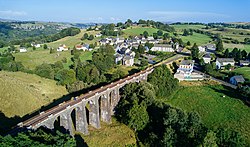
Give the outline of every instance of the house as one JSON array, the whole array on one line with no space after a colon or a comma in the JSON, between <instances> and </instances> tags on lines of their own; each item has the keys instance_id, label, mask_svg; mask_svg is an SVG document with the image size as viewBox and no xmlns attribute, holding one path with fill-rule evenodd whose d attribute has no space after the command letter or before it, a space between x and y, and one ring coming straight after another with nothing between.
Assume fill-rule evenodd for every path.
<instances>
[{"instance_id":1,"label":"house","mask_svg":"<svg viewBox=\"0 0 250 147\"><path fill-rule=\"evenodd\" d=\"M176 78L180 81L186 80L190 81L190 80L194 81L192 80L203 80L204 78L203 74L193 72L194 62L194 60L183 60L180 65L178 69L177 68L177 72L174 74L174 78Z\"/></svg>"},{"instance_id":2,"label":"house","mask_svg":"<svg viewBox=\"0 0 250 147\"><path fill-rule=\"evenodd\" d=\"M234 76L230 78L230 83L237 86L238 84L242 84L246 81L245 80L242 75L236 75L238 76Z\"/></svg>"},{"instance_id":3,"label":"house","mask_svg":"<svg viewBox=\"0 0 250 147\"><path fill-rule=\"evenodd\" d=\"M206 47L204 46L198 46L198 48L200 53L205 52L206 52Z\"/></svg>"},{"instance_id":4,"label":"house","mask_svg":"<svg viewBox=\"0 0 250 147\"><path fill-rule=\"evenodd\" d=\"M179 68L177 69L177 73L180 72L178 73L183 73L183 74L188 76L191 75L192 71L193 73L194 61L194 60L183 60L180 64Z\"/></svg>"},{"instance_id":5,"label":"house","mask_svg":"<svg viewBox=\"0 0 250 147\"><path fill-rule=\"evenodd\" d=\"M41 46L41 44L39 44L31 43L32 48L34 46L36 48L40 48Z\"/></svg>"},{"instance_id":6,"label":"house","mask_svg":"<svg viewBox=\"0 0 250 147\"><path fill-rule=\"evenodd\" d=\"M95 37L101 37L103 35L101 34L96 34Z\"/></svg>"},{"instance_id":7,"label":"house","mask_svg":"<svg viewBox=\"0 0 250 147\"><path fill-rule=\"evenodd\" d=\"M246 60L240 60L239 64L241 65L239 66L249 66L250 65L250 61Z\"/></svg>"},{"instance_id":8,"label":"house","mask_svg":"<svg viewBox=\"0 0 250 147\"><path fill-rule=\"evenodd\" d=\"M205 47L208 52L215 52L216 48L217 47L213 44L207 44L209 45L205 45L207 46Z\"/></svg>"},{"instance_id":9,"label":"house","mask_svg":"<svg viewBox=\"0 0 250 147\"><path fill-rule=\"evenodd\" d=\"M134 57L126 55L127 56L124 56L122 60L122 64L126 66L133 66L134 62Z\"/></svg>"},{"instance_id":10,"label":"house","mask_svg":"<svg viewBox=\"0 0 250 147\"><path fill-rule=\"evenodd\" d=\"M235 62L233 58L217 58L216 61L216 65L217 69L220 69L225 66L229 64L232 66L236 65L235 64Z\"/></svg>"},{"instance_id":11,"label":"house","mask_svg":"<svg viewBox=\"0 0 250 147\"><path fill-rule=\"evenodd\" d=\"M89 49L89 45L85 44L86 45L77 45L75 46L77 50L83 50L84 51Z\"/></svg>"},{"instance_id":12,"label":"house","mask_svg":"<svg viewBox=\"0 0 250 147\"><path fill-rule=\"evenodd\" d=\"M57 51L61 51L59 52L63 51L67 51L68 49L68 47L64 44L62 45L60 45L57 49Z\"/></svg>"},{"instance_id":13,"label":"house","mask_svg":"<svg viewBox=\"0 0 250 147\"><path fill-rule=\"evenodd\" d=\"M155 44L154 47L151 48L151 51L155 51L170 52L174 52L174 50L172 46L173 45L165 44Z\"/></svg>"},{"instance_id":14,"label":"house","mask_svg":"<svg viewBox=\"0 0 250 147\"><path fill-rule=\"evenodd\" d=\"M105 45L109 43L110 42L106 39L102 39L99 41L100 45Z\"/></svg>"},{"instance_id":15,"label":"house","mask_svg":"<svg viewBox=\"0 0 250 147\"><path fill-rule=\"evenodd\" d=\"M115 63L118 64L120 60L121 61L123 58L123 56L119 54L115 54Z\"/></svg>"},{"instance_id":16,"label":"house","mask_svg":"<svg viewBox=\"0 0 250 147\"><path fill-rule=\"evenodd\" d=\"M203 57L204 63L209 64L210 64L211 60L211 57L209 53L205 54Z\"/></svg>"},{"instance_id":17,"label":"house","mask_svg":"<svg viewBox=\"0 0 250 147\"><path fill-rule=\"evenodd\" d=\"M19 50L21 51L19 52L27 52L27 49L23 47L22 46Z\"/></svg>"}]
</instances>

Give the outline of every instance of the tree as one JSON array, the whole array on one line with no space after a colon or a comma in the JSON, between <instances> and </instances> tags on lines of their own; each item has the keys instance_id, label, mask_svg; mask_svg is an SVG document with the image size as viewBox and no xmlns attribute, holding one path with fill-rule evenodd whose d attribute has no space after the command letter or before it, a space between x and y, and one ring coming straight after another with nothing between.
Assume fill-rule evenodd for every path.
<instances>
[{"instance_id":1,"label":"tree","mask_svg":"<svg viewBox=\"0 0 250 147\"><path fill-rule=\"evenodd\" d=\"M242 52L241 50L242 59L246 59L247 57L247 53L244 49Z\"/></svg>"},{"instance_id":2,"label":"tree","mask_svg":"<svg viewBox=\"0 0 250 147\"><path fill-rule=\"evenodd\" d=\"M227 48L224 53L225 58L228 58L229 56L229 50Z\"/></svg>"},{"instance_id":3,"label":"tree","mask_svg":"<svg viewBox=\"0 0 250 147\"><path fill-rule=\"evenodd\" d=\"M226 70L230 70L231 68L231 64L227 64L225 67Z\"/></svg>"},{"instance_id":4,"label":"tree","mask_svg":"<svg viewBox=\"0 0 250 147\"><path fill-rule=\"evenodd\" d=\"M49 48L48 47L47 44L44 44L43 47L45 49Z\"/></svg>"},{"instance_id":5,"label":"tree","mask_svg":"<svg viewBox=\"0 0 250 147\"><path fill-rule=\"evenodd\" d=\"M36 66L35 71L36 74L42 77L48 78L50 79L54 79L54 75L55 75L54 71L51 65L46 63L43 63L43 64Z\"/></svg>"},{"instance_id":6,"label":"tree","mask_svg":"<svg viewBox=\"0 0 250 147\"><path fill-rule=\"evenodd\" d=\"M143 58L141 61L141 64L139 64L143 67L148 66L148 61L147 60Z\"/></svg>"},{"instance_id":7,"label":"tree","mask_svg":"<svg viewBox=\"0 0 250 147\"><path fill-rule=\"evenodd\" d=\"M169 33L164 33L163 38L165 40L169 38L170 38L170 37Z\"/></svg>"},{"instance_id":8,"label":"tree","mask_svg":"<svg viewBox=\"0 0 250 147\"><path fill-rule=\"evenodd\" d=\"M147 31L144 31L143 34L144 37L147 38L148 38L149 34Z\"/></svg>"},{"instance_id":9,"label":"tree","mask_svg":"<svg viewBox=\"0 0 250 147\"><path fill-rule=\"evenodd\" d=\"M145 47L141 44L139 44L138 48L138 52L141 54L143 54L145 51Z\"/></svg>"},{"instance_id":10,"label":"tree","mask_svg":"<svg viewBox=\"0 0 250 147\"><path fill-rule=\"evenodd\" d=\"M162 36L163 35L163 31L162 30L158 30L157 33L158 36Z\"/></svg>"},{"instance_id":11,"label":"tree","mask_svg":"<svg viewBox=\"0 0 250 147\"><path fill-rule=\"evenodd\" d=\"M146 42L145 44L145 48L146 46L150 49L155 45L152 43Z\"/></svg>"},{"instance_id":12,"label":"tree","mask_svg":"<svg viewBox=\"0 0 250 147\"><path fill-rule=\"evenodd\" d=\"M191 45L190 41L187 41L187 46L190 46Z\"/></svg>"},{"instance_id":13,"label":"tree","mask_svg":"<svg viewBox=\"0 0 250 147\"><path fill-rule=\"evenodd\" d=\"M208 146L213 147L218 147L217 142L216 144L217 136L216 138L216 133L212 132L214 131L209 131L204 139L203 143L202 143L204 147Z\"/></svg>"},{"instance_id":14,"label":"tree","mask_svg":"<svg viewBox=\"0 0 250 147\"><path fill-rule=\"evenodd\" d=\"M83 38L82 36L82 40L84 40L88 39L89 36L88 33L84 33Z\"/></svg>"},{"instance_id":15,"label":"tree","mask_svg":"<svg viewBox=\"0 0 250 147\"><path fill-rule=\"evenodd\" d=\"M158 37L157 33L153 33L153 37L154 39L158 39Z\"/></svg>"},{"instance_id":16,"label":"tree","mask_svg":"<svg viewBox=\"0 0 250 147\"><path fill-rule=\"evenodd\" d=\"M154 86L158 97L168 97L170 93L171 93L176 90L177 90L178 86L178 80L174 78L172 74L166 65L162 65L160 66L155 68L153 72L148 76L148 82L152 84Z\"/></svg>"},{"instance_id":17,"label":"tree","mask_svg":"<svg viewBox=\"0 0 250 147\"><path fill-rule=\"evenodd\" d=\"M185 29L184 28L183 36L188 36L189 34L189 32Z\"/></svg>"},{"instance_id":18,"label":"tree","mask_svg":"<svg viewBox=\"0 0 250 147\"><path fill-rule=\"evenodd\" d=\"M223 47L223 43L221 39L218 39L216 46L216 50L219 52L223 52L224 48Z\"/></svg>"},{"instance_id":19,"label":"tree","mask_svg":"<svg viewBox=\"0 0 250 147\"><path fill-rule=\"evenodd\" d=\"M143 130L149 121L149 117L146 109L146 106L142 105L137 105L139 104L135 103L132 108L128 111L128 123L127 125L136 131L139 130L137 131Z\"/></svg>"},{"instance_id":20,"label":"tree","mask_svg":"<svg viewBox=\"0 0 250 147\"><path fill-rule=\"evenodd\" d=\"M70 69L71 70L63 69L59 71L58 71L55 76L55 78L58 82L58 84L63 85L73 84L76 80L75 74L74 70Z\"/></svg>"},{"instance_id":21,"label":"tree","mask_svg":"<svg viewBox=\"0 0 250 147\"><path fill-rule=\"evenodd\" d=\"M94 39L94 35L91 34L88 38L88 40L93 40Z\"/></svg>"},{"instance_id":22,"label":"tree","mask_svg":"<svg viewBox=\"0 0 250 147\"><path fill-rule=\"evenodd\" d=\"M241 50L238 50L238 52L236 54L235 60L238 61L240 61L242 58Z\"/></svg>"},{"instance_id":23,"label":"tree","mask_svg":"<svg viewBox=\"0 0 250 147\"><path fill-rule=\"evenodd\" d=\"M205 73L209 73L213 71L213 68L211 64L205 64L204 69Z\"/></svg>"},{"instance_id":24,"label":"tree","mask_svg":"<svg viewBox=\"0 0 250 147\"><path fill-rule=\"evenodd\" d=\"M106 46L102 46L95 52L93 54L92 60L94 64L98 69L99 71L103 72L108 70L112 68L115 64L114 54L115 52L112 46L108 45Z\"/></svg>"},{"instance_id":25,"label":"tree","mask_svg":"<svg viewBox=\"0 0 250 147\"><path fill-rule=\"evenodd\" d=\"M191 53L192 59L196 60L196 62L199 58L199 50L197 45L196 44L195 42L193 46L191 49Z\"/></svg>"},{"instance_id":26,"label":"tree","mask_svg":"<svg viewBox=\"0 0 250 147\"><path fill-rule=\"evenodd\" d=\"M250 59L250 52L249 52L247 57L248 59L249 61Z\"/></svg>"}]
</instances>

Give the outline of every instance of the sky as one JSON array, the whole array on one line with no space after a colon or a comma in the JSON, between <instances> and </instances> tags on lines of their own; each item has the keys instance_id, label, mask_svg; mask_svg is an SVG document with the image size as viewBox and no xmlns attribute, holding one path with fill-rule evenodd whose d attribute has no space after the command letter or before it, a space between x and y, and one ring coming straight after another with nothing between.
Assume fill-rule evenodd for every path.
<instances>
[{"instance_id":1,"label":"sky","mask_svg":"<svg viewBox=\"0 0 250 147\"><path fill-rule=\"evenodd\" d=\"M101 23L108 23L123 22L129 19L136 21L140 19L152 20L166 22L201 22L205 23L212 22L250 22L250 0L121 0L123 1L115 0L43 0L0 0L0 18L27 21L44 21L63 22L86 23L92 22Z\"/></svg>"}]
</instances>

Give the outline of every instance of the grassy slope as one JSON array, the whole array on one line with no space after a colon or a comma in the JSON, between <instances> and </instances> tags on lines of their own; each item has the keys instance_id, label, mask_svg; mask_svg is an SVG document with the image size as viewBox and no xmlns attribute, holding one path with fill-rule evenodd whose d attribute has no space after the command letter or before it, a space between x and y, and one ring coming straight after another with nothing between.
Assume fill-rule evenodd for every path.
<instances>
[{"instance_id":1,"label":"grassy slope","mask_svg":"<svg viewBox=\"0 0 250 147\"><path fill-rule=\"evenodd\" d=\"M20 72L9 72L1 71L0 74L0 111L2 111L7 117L11 117L15 115L22 116L29 113L33 112L33 111L38 109L42 106L50 103L55 99L59 98L67 93L66 89L62 86L60 86L56 85L56 81L51 80L42 78L36 75L33 75Z\"/></svg>"},{"instance_id":2,"label":"grassy slope","mask_svg":"<svg viewBox=\"0 0 250 147\"><path fill-rule=\"evenodd\" d=\"M210 40L212 40L209 36L197 33L193 33L193 35L187 36L181 36L181 37L183 41L183 42L187 43L185 42L189 41L192 43L190 44L196 43L198 45L203 45L209 43Z\"/></svg>"},{"instance_id":3,"label":"grassy slope","mask_svg":"<svg viewBox=\"0 0 250 147\"><path fill-rule=\"evenodd\" d=\"M91 127L89 127L89 133L91 133L87 136L80 134L84 140L88 145L89 146L124 146L127 144L131 144L136 143L135 135L133 131L125 125L123 124L121 124L114 119L112 120L112 124L108 125L104 123L101 123L101 128L99 129L98 130Z\"/></svg>"},{"instance_id":4,"label":"grassy slope","mask_svg":"<svg viewBox=\"0 0 250 147\"><path fill-rule=\"evenodd\" d=\"M231 90L225 89L222 85L207 86L197 86L185 87L180 90L170 98L167 102L172 105L183 109L187 111L194 111L198 112L201 117L202 121L204 122L207 127L217 129L215 128L221 127L230 128L238 131L242 133L247 139L250 144L250 109L241 101L237 99L237 95ZM225 94L225 98L221 97Z\"/></svg>"},{"instance_id":5,"label":"grassy slope","mask_svg":"<svg viewBox=\"0 0 250 147\"><path fill-rule=\"evenodd\" d=\"M158 29L149 27L131 27L133 28L129 28L123 31L125 34L122 36L126 37L131 36L129 35L134 36L138 35L143 34L144 31L147 31L149 34L151 36L158 31Z\"/></svg>"},{"instance_id":6,"label":"grassy slope","mask_svg":"<svg viewBox=\"0 0 250 147\"><path fill-rule=\"evenodd\" d=\"M250 67L241 67L243 68L239 68L233 71L234 72L235 72L244 76L244 78L250 80Z\"/></svg>"},{"instance_id":7,"label":"grassy slope","mask_svg":"<svg viewBox=\"0 0 250 147\"><path fill-rule=\"evenodd\" d=\"M205 27L204 25L170 25L174 27L177 32L183 32L184 29L201 29Z\"/></svg>"},{"instance_id":8,"label":"grassy slope","mask_svg":"<svg viewBox=\"0 0 250 147\"><path fill-rule=\"evenodd\" d=\"M242 44L233 44L229 43L231 44L225 43L223 43L224 48L228 48L231 52L233 49L234 47L235 49L235 47L242 50L247 50L245 51L250 52L250 45Z\"/></svg>"}]
</instances>

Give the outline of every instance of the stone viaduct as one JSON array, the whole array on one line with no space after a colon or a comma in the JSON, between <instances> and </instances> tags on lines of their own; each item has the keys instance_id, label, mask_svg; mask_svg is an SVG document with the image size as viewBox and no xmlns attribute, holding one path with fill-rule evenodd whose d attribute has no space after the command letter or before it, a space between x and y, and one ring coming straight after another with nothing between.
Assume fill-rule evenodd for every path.
<instances>
[{"instance_id":1,"label":"stone viaduct","mask_svg":"<svg viewBox=\"0 0 250 147\"><path fill-rule=\"evenodd\" d=\"M125 85L129 83L135 82L139 82L147 79L148 74L150 74L155 68L149 68L145 70L114 82L105 86L99 88L93 91L90 91L87 93L74 98L74 99L68 101L60 104L46 111L42 112L38 115L18 124L18 127L30 129L35 130L40 127L43 126L49 129L54 129L55 120L59 122L60 126L64 127L73 137L75 131L80 132L84 134L89 134L88 125L90 125L96 128L100 128L100 120L107 123L111 123L111 117L114 113L114 109L118 103L120 98L119 94L119 90ZM76 117L71 117L73 113Z\"/></svg>"}]
</instances>

